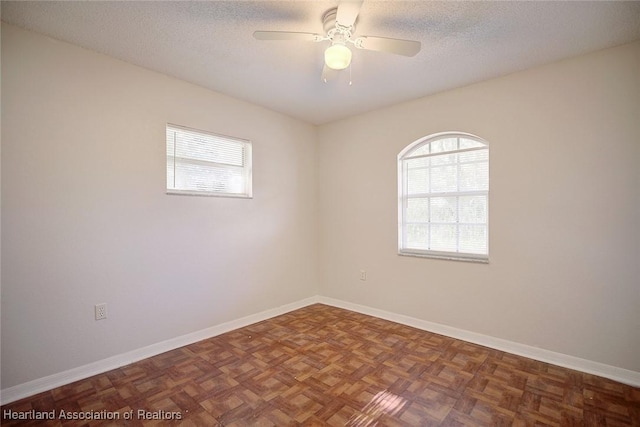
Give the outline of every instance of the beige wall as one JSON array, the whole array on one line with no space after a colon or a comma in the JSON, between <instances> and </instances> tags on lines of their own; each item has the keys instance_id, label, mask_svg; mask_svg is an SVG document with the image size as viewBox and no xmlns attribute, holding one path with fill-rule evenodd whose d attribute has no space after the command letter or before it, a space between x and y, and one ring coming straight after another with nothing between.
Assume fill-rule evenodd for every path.
<instances>
[{"instance_id":1,"label":"beige wall","mask_svg":"<svg viewBox=\"0 0 640 427\"><path fill-rule=\"evenodd\" d=\"M640 42L557 63L372 112L321 127L318 144L321 254L321 293L326 296L640 372L640 140ZM396 156L405 146L421 137L443 131L461 131L475 134L490 142L490 261L488 265L397 256L397 180ZM367 282L358 280L361 268L368 272Z\"/></svg>"},{"instance_id":2,"label":"beige wall","mask_svg":"<svg viewBox=\"0 0 640 427\"><path fill-rule=\"evenodd\" d=\"M102 55L2 24L2 389L258 312L317 295L315 127L264 109ZM252 200L206 197L169 196L165 194L165 124L169 122L252 140L254 158L254 196ZM109 319L94 321L93 305L107 302Z\"/></svg>"}]
</instances>

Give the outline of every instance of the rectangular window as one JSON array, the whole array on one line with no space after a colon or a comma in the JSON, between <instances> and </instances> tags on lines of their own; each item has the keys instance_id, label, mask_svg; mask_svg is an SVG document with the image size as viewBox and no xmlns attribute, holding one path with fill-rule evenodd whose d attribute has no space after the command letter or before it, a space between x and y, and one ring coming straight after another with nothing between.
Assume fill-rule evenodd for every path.
<instances>
[{"instance_id":1,"label":"rectangular window","mask_svg":"<svg viewBox=\"0 0 640 427\"><path fill-rule=\"evenodd\" d=\"M167 180L167 194L178 194L235 197L252 198L252 177L251 166L252 162L251 143L246 140L213 134L208 132L167 124L166 129Z\"/></svg>"}]
</instances>

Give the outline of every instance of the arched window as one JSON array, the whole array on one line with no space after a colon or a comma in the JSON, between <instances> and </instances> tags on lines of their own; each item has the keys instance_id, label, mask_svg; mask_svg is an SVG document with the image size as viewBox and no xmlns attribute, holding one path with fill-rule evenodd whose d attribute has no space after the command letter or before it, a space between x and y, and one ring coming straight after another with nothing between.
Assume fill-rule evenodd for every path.
<instances>
[{"instance_id":1,"label":"arched window","mask_svg":"<svg viewBox=\"0 0 640 427\"><path fill-rule=\"evenodd\" d=\"M409 145L398 155L399 221L399 254L487 262L488 257L489 169L489 148L487 142L476 136L464 133L450 132L427 136Z\"/></svg>"}]
</instances>

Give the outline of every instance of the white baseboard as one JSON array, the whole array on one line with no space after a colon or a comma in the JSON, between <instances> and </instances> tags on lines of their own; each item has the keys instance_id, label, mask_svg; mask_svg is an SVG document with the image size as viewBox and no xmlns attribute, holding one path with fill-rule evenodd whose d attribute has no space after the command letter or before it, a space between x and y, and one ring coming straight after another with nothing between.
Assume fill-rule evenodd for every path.
<instances>
[{"instance_id":1,"label":"white baseboard","mask_svg":"<svg viewBox=\"0 0 640 427\"><path fill-rule=\"evenodd\" d=\"M636 387L640 387L640 372L633 371L604 364L477 333L357 304L322 296L315 296L208 328L85 365L2 390L0 394L0 404L6 404L45 391L115 369L125 365L206 339L316 303L320 303L373 316L420 329L473 343L555 365L607 378Z\"/></svg>"},{"instance_id":2,"label":"white baseboard","mask_svg":"<svg viewBox=\"0 0 640 427\"><path fill-rule=\"evenodd\" d=\"M575 370L611 379L615 381L636 387L640 387L640 372L633 371L589 360L502 339L419 319L327 297L318 297L318 302L329 305L369 315L446 336L532 359Z\"/></svg>"},{"instance_id":3,"label":"white baseboard","mask_svg":"<svg viewBox=\"0 0 640 427\"><path fill-rule=\"evenodd\" d=\"M0 404L4 405L29 396L96 375L178 348L206 339L295 310L318 302L318 297L310 297L296 302L231 321L198 331L184 335L128 352L55 374L21 384L2 390L0 394Z\"/></svg>"}]
</instances>

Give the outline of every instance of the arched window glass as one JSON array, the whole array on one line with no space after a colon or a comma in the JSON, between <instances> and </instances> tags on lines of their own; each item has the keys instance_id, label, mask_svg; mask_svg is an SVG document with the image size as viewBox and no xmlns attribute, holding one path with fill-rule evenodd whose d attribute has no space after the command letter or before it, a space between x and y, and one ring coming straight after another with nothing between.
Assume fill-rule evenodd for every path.
<instances>
[{"instance_id":1,"label":"arched window glass","mask_svg":"<svg viewBox=\"0 0 640 427\"><path fill-rule=\"evenodd\" d=\"M409 145L398 155L399 221L399 254L487 262L488 258L489 180L489 147L487 142L476 136L464 133L442 133L423 138Z\"/></svg>"}]
</instances>

